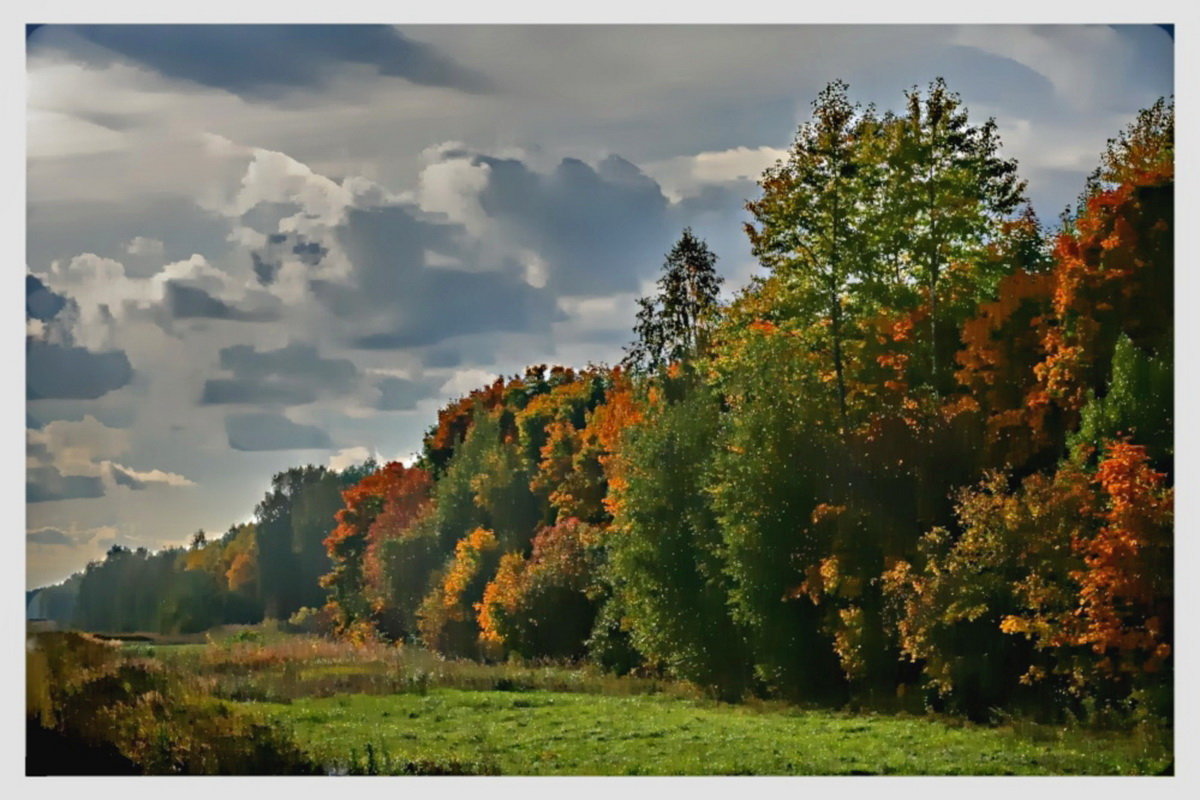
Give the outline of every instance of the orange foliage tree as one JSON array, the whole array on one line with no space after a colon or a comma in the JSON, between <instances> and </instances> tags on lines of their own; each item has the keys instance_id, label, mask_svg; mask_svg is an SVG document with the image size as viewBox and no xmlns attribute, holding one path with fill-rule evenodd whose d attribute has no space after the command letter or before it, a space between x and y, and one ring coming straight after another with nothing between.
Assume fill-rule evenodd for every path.
<instances>
[{"instance_id":1,"label":"orange foliage tree","mask_svg":"<svg viewBox=\"0 0 1200 800\"><path fill-rule=\"evenodd\" d=\"M406 467L400 462L391 462L341 493L345 506L334 515L337 525L324 542L333 567L320 581L329 593L328 609L332 615L338 632L360 638L374 636L371 584L378 595L380 580L377 555L379 543L402 533L402 528L418 514L427 500L431 481L427 471L419 467ZM375 524L381 517L384 523L376 529ZM367 560L374 546L373 558Z\"/></svg>"},{"instance_id":2,"label":"orange foliage tree","mask_svg":"<svg viewBox=\"0 0 1200 800\"><path fill-rule=\"evenodd\" d=\"M446 655L465 656L476 656L480 654L475 607L482 599L485 586L496 571L500 557L500 544L493 532L484 528L478 528L457 543L454 554L418 610L418 626L422 639L428 647Z\"/></svg>"},{"instance_id":3,"label":"orange foliage tree","mask_svg":"<svg viewBox=\"0 0 1200 800\"><path fill-rule=\"evenodd\" d=\"M495 577L485 588L481 602L477 606L481 639L493 655L505 652L515 652L525 657L581 657L596 615L597 603L602 593L597 574L603 530L575 519L566 519L539 532L533 543L533 552L527 561L515 552L502 557Z\"/></svg>"}]
</instances>

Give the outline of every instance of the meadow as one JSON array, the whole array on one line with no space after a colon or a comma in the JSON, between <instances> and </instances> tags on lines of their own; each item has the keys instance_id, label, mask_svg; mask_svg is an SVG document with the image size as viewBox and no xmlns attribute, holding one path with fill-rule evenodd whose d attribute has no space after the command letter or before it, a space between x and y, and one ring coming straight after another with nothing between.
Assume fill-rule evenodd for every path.
<instances>
[{"instance_id":1,"label":"meadow","mask_svg":"<svg viewBox=\"0 0 1200 800\"><path fill-rule=\"evenodd\" d=\"M717 702L685 682L609 674L567 664L493 664L446 659L414 646L356 646L315 637L248 628L212 636L207 643L108 642L76 634L35 634L29 651L31 710L65 742L120 758L128 771L156 773L587 775L1038 775L1161 774L1173 770L1170 741L1151 728L1115 730L1034 724L1011 718L980 726L957 718L894 709L887 712L795 706L776 701Z\"/></svg>"},{"instance_id":2,"label":"meadow","mask_svg":"<svg viewBox=\"0 0 1200 800\"><path fill-rule=\"evenodd\" d=\"M1135 739L1039 728L1020 733L1011 728L988 728L908 716L855 714L785 708L765 709L656 695L610 696L539 691L513 692L434 689L425 694L369 695L361 694L302 699L289 704L255 704L272 718L292 725L297 742L319 762L340 771L403 772L411 764L459 765L483 774L538 775L1024 775L1139 774L1163 770L1165 758L1149 756Z\"/></svg>"}]
</instances>

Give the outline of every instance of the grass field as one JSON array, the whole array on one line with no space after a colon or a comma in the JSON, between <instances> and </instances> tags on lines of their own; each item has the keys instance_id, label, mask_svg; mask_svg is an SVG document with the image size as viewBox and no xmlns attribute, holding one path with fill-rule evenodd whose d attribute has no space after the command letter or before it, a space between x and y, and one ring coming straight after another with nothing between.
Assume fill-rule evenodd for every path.
<instances>
[{"instance_id":1,"label":"grass field","mask_svg":"<svg viewBox=\"0 0 1200 800\"><path fill-rule=\"evenodd\" d=\"M1170 756L1131 737L1039 727L1025 730L978 727L922 717L855 715L795 709L734 706L660 695L603 696L583 693L476 691L433 689L426 694L350 695L299 699L289 703L243 703L290 727L301 747L332 771L395 773L419 769L518 775L728 775L973 774L978 775L1157 774L1168 765Z\"/></svg>"},{"instance_id":2,"label":"grass field","mask_svg":"<svg viewBox=\"0 0 1200 800\"><path fill-rule=\"evenodd\" d=\"M267 631L210 638L209 643L103 642L76 634L38 634L27 649L27 700L34 725L66 721L54 732L82 747L107 743L146 772L273 774L282 768L296 773L555 775L1003 775L1160 774L1174 770L1169 730L1140 726L1109 732L1080 725L1061 727L1012 720L996 726L966 724L962 719L893 710L888 713L849 712L755 700L739 704L717 703L689 684L645 676L615 676L581 665L501 663L448 660L417 647L359 646L313 637ZM61 768L53 756L56 744L43 754L47 771ZM116 701L122 702L121 720L102 712Z\"/></svg>"}]
</instances>

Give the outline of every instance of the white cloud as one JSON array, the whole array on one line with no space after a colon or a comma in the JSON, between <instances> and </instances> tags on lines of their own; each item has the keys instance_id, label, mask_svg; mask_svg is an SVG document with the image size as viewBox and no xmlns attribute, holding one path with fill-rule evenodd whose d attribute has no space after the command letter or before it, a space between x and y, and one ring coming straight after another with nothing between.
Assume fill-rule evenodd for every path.
<instances>
[{"instance_id":1,"label":"white cloud","mask_svg":"<svg viewBox=\"0 0 1200 800\"><path fill-rule=\"evenodd\" d=\"M126 252L132 255L156 258L162 258L165 251L165 246L163 242L157 239L149 238L141 236L135 236L126 246Z\"/></svg>"},{"instance_id":2,"label":"white cloud","mask_svg":"<svg viewBox=\"0 0 1200 800\"><path fill-rule=\"evenodd\" d=\"M194 482L184 476L157 469L146 471L137 471L111 461L103 462L107 476L112 483L118 483L121 477L142 484L161 484L166 486L179 487L196 486Z\"/></svg>"},{"instance_id":3,"label":"white cloud","mask_svg":"<svg viewBox=\"0 0 1200 800\"><path fill-rule=\"evenodd\" d=\"M557 306L569 317L570 325L582 331L628 331L635 316L635 304L636 294L631 293L600 297L559 297ZM654 291L652 284L647 291Z\"/></svg>"},{"instance_id":4,"label":"white cloud","mask_svg":"<svg viewBox=\"0 0 1200 800\"><path fill-rule=\"evenodd\" d=\"M764 146L756 148L738 147L721 151L709 151L645 164L643 170L658 181L667 197L673 202L695 194L706 185L719 184L742 181L756 181L764 170L788 154L785 150Z\"/></svg>"},{"instance_id":5,"label":"white cloud","mask_svg":"<svg viewBox=\"0 0 1200 800\"><path fill-rule=\"evenodd\" d=\"M490 384L495 381L497 377L495 373L480 369L473 368L469 369L458 370L438 389L441 395L448 398L456 398L467 394L471 391Z\"/></svg>"},{"instance_id":6,"label":"white cloud","mask_svg":"<svg viewBox=\"0 0 1200 800\"><path fill-rule=\"evenodd\" d=\"M154 274L145 278L129 277L122 262L85 252L69 260L52 262L49 272L39 277L54 291L72 298L78 310L71 332L76 344L94 350L102 350L113 346L118 328L135 312L147 312L164 303L168 282L183 281L226 303L240 305L246 303L255 288L248 279L238 279L226 271L214 266L203 256L195 254L186 259L165 264Z\"/></svg>"},{"instance_id":7,"label":"white cloud","mask_svg":"<svg viewBox=\"0 0 1200 800\"><path fill-rule=\"evenodd\" d=\"M243 176L240 189L227 212L232 216L242 215L260 203L296 203L302 207L302 212L281 222L280 227L283 231L305 232L313 223L325 226L335 226L343 222L345 210L354 203L354 193L329 178L316 173L308 166L281 152L255 147L252 160Z\"/></svg>"},{"instance_id":8,"label":"white cloud","mask_svg":"<svg viewBox=\"0 0 1200 800\"><path fill-rule=\"evenodd\" d=\"M92 122L64 113L31 109L27 115L27 157L31 159L64 158L108 153L123 149L127 144L127 137L121 133Z\"/></svg>"},{"instance_id":9,"label":"white cloud","mask_svg":"<svg viewBox=\"0 0 1200 800\"><path fill-rule=\"evenodd\" d=\"M361 446L356 446L339 450L330 457L328 465L330 469L341 471L355 465L363 462L371 457L372 453L368 448Z\"/></svg>"},{"instance_id":10,"label":"white cloud","mask_svg":"<svg viewBox=\"0 0 1200 800\"><path fill-rule=\"evenodd\" d=\"M1130 57L1128 45L1112 27L1100 25L1053 26L972 26L958 28L951 39L952 43L976 48L985 52L1012 59L1043 76L1051 83L1059 99L1079 108L1091 106L1101 92L1107 91L1112 84L1109 77L1123 77L1127 70Z\"/></svg>"},{"instance_id":11,"label":"white cloud","mask_svg":"<svg viewBox=\"0 0 1200 800\"><path fill-rule=\"evenodd\" d=\"M123 429L108 427L91 415L85 415L81 421L56 420L48 423L41 430L29 429L26 434L27 446L44 449L50 463L64 474L94 476L99 475L102 470L98 459L108 459L122 455L129 450L128 432Z\"/></svg>"},{"instance_id":12,"label":"white cloud","mask_svg":"<svg viewBox=\"0 0 1200 800\"><path fill-rule=\"evenodd\" d=\"M450 221L462 224L472 236L480 237L487 232L489 221L478 200L479 194L487 187L491 168L485 164L472 164L467 158L452 158L448 160L432 163L425 167L419 176L419 189L417 195L421 208L427 211L445 214Z\"/></svg>"},{"instance_id":13,"label":"white cloud","mask_svg":"<svg viewBox=\"0 0 1200 800\"><path fill-rule=\"evenodd\" d=\"M157 469L139 471L118 463L114 459L127 453L130 448L129 433L124 429L108 427L91 415L85 415L81 421L57 420L48 423L41 429L26 429L27 468L52 466L65 476L99 477L109 491L117 485L161 484L165 486L180 487L195 485L191 480L181 475Z\"/></svg>"}]
</instances>

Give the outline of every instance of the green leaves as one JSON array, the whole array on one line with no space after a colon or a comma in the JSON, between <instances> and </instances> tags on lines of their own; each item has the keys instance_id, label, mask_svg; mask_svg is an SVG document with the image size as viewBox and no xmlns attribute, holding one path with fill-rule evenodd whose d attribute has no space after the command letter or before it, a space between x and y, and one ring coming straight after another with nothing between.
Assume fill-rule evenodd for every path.
<instances>
[{"instance_id":1,"label":"green leaves","mask_svg":"<svg viewBox=\"0 0 1200 800\"><path fill-rule=\"evenodd\" d=\"M703 241L694 236L690 228L686 228L667 256L658 285L658 296L638 298L639 309L635 326L635 341L628 349L623 364L634 371L654 372L675 362L683 361L707 349L711 328L718 315L718 296L722 279L715 271L716 257Z\"/></svg>"}]
</instances>

